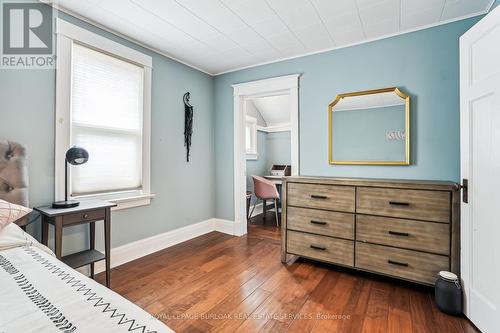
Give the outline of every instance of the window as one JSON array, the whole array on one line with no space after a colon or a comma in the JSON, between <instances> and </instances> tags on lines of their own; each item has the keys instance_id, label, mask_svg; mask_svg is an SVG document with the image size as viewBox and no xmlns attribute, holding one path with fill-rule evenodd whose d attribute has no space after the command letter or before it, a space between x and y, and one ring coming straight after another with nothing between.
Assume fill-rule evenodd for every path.
<instances>
[{"instance_id":1,"label":"window","mask_svg":"<svg viewBox=\"0 0 500 333\"><path fill-rule=\"evenodd\" d=\"M246 155L246 160L254 160L258 159L257 144L257 122L256 118L248 116L247 115L245 125L245 133Z\"/></svg>"},{"instance_id":2,"label":"window","mask_svg":"<svg viewBox=\"0 0 500 333\"><path fill-rule=\"evenodd\" d=\"M71 185L71 192L73 196L110 192L142 189L142 157L143 81L144 71L142 67L77 44L73 47L71 115L71 145L83 147L88 150L91 157L85 167L72 168Z\"/></svg>"},{"instance_id":3,"label":"window","mask_svg":"<svg viewBox=\"0 0 500 333\"><path fill-rule=\"evenodd\" d=\"M57 167L64 159L63 155L70 145L86 148L90 157L87 163L70 169L70 185L69 192L72 197L98 196L118 203L120 209L149 203L151 197L150 188L150 112L151 58L121 45L72 25L64 21L58 20L57 112L56 133L56 195L60 196L64 188L64 180L59 177L65 173Z\"/></svg>"}]
</instances>

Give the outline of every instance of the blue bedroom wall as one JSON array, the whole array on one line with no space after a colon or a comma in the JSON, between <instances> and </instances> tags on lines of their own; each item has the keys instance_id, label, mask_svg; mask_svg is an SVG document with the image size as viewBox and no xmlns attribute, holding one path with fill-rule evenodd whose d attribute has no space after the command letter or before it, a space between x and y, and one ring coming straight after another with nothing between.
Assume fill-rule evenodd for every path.
<instances>
[{"instance_id":1,"label":"blue bedroom wall","mask_svg":"<svg viewBox=\"0 0 500 333\"><path fill-rule=\"evenodd\" d=\"M65 14L59 13L60 18L152 56L153 60L152 99L152 192L157 195L152 201L151 205L117 211L112 214L112 246L117 246L211 218L215 216L214 177L214 79L210 76L129 42ZM24 143L29 150L30 206L48 204L54 200L54 139L55 107L55 70L0 70L0 137ZM184 116L183 94L188 90L191 94L195 112L191 162L186 164L183 134ZM81 249L87 245L86 232L79 227L65 229L63 251L67 253ZM35 229L29 231L39 234L38 223Z\"/></svg>"},{"instance_id":2,"label":"blue bedroom wall","mask_svg":"<svg viewBox=\"0 0 500 333\"><path fill-rule=\"evenodd\" d=\"M321 176L394 178L442 180L459 181L459 37L481 18L477 17L432 28L333 51L260 66L220 75L215 78L216 204L216 217L233 221L233 99L232 84L290 74L300 73L299 104L300 110L299 131L300 173L304 175ZM396 86L411 95L411 166L332 166L328 164L327 145L327 105L340 93L380 88Z\"/></svg>"}]
</instances>

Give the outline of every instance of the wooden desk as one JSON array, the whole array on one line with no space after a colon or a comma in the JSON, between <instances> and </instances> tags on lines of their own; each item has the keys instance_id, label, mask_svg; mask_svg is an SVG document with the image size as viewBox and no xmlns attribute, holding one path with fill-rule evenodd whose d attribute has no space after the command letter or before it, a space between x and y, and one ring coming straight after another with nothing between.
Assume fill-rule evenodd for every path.
<instances>
[{"instance_id":1,"label":"wooden desk","mask_svg":"<svg viewBox=\"0 0 500 333\"><path fill-rule=\"evenodd\" d=\"M278 186L281 186L283 182L283 177L281 176L274 176L268 175L263 177L269 180L270 180Z\"/></svg>"},{"instance_id":2,"label":"wooden desk","mask_svg":"<svg viewBox=\"0 0 500 333\"><path fill-rule=\"evenodd\" d=\"M109 287L110 281L110 257L111 207L115 207L116 204L101 200L82 200L79 206L72 208L56 209L51 206L33 208L40 213L42 218L42 243L47 246L48 244L48 224L54 225L55 229L54 250L56 257L72 268L78 268L86 265L90 265L90 275L94 279L94 263L101 260L105 260L106 264L106 286ZM90 249L79 252L62 257L62 231L64 227L75 225L89 223L90 243ZM95 250L95 221L104 220L105 254Z\"/></svg>"}]
</instances>

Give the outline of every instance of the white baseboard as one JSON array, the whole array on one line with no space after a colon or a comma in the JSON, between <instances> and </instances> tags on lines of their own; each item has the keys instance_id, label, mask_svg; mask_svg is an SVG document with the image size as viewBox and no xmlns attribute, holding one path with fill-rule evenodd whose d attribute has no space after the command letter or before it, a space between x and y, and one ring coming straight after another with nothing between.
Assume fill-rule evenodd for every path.
<instances>
[{"instance_id":1,"label":"white baseboard","mask_svg":"<svg viewBox=\"0 0 500 333\"><path fill-rule=\"evenodd\" d=\"M236 223L232 221L215 218L211 220L213 230L232 235L236 235L235 230Z\"/></svg>"},{"instance_id":2,"label":"white baseboard","mask_svg":"<svg viewBox=\"0 0 500 333\"><path fill-rule=\"evenodd\" d=\"M240 236L243 235L242 227L242 223L228 220L219 219L213 218L215 219L212 219L213 230L232 235L236 236Z\"/></svg>"},{"instance_id":3,"label":"white baseboard","mask_svg":"<svg viewBox=\"0 0 500 333\"><path fill-rule=\"evenodd\" d=\"M173 230L157 235L136 241L120 246L111 249L111 266L112 268L126 263L150 254L164 249L194 238L213 231L217 231L232 235L241 236L241 225L232 221L212 218L195 224ZM97 273L105 271L105 264L103 260L95 264L95 272Z\"/></svg>"}]
</instances>

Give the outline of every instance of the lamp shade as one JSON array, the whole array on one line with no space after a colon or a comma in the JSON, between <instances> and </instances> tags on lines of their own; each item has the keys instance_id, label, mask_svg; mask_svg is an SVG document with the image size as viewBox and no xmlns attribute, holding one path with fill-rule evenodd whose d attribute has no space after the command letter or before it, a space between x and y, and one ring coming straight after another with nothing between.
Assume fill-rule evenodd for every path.
<instances>
[{"instance_id":1,"label":"lamp shade","mask_svg":"<svg viewBox=\"0 0 500 333\"><path fill-rule=\"evenodd\" d=\"M74 146L69 149L66 153L65 160L65 201L59 201L53 202L52 207L53 208L59 209L77 207L79 204L79 202L75 200L68 200L68 164L75 165L79 165L83 164L87 162L89 158L89 153L83 148Z\"/></svg>"},{"instance_id":2,"label":"lamp shade","mask_svg":"<svg viewBox=\"0 0 500 333\"><path fill-rule=\"evenodd\" d=\"M66 161L72 165L79 165L83 164L87 162L89 158L89 153L83 148L74 146L67 151L66 156Z\"/></svg>"}]
</instances>

